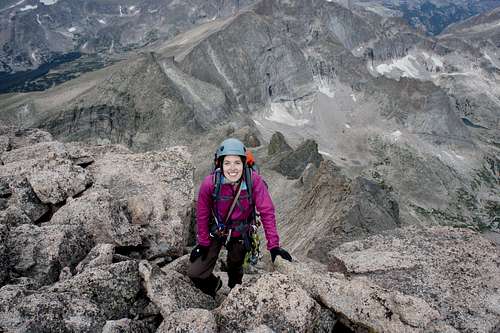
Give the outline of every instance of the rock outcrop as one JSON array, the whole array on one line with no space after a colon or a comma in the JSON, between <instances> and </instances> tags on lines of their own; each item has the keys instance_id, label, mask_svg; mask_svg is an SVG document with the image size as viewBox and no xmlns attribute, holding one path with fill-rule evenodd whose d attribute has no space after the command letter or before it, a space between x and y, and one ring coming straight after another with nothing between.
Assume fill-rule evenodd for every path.
<instances>
[{"instance_id":1,"label":"rock outcrop","mask_svg":"<svg viewBox=\"0 0 500 333\"><path fill-rule=\"evenodd\" d=\"M332 161L323 161L319 167L296 207L288 214L291 218L281 229L285 239L286 247L299 253L306 253L312 258L326 264L329 251L344 242L361 238L400 226L398 203L388 189L384 188L379 184L362 177L358 177L352 180L343 175L340 169Z\"/></svg>"},{"instance_id":2,"label":"rock outcrop","mask_svg":"<svg viewBox=\"0 0 500 333\"><path fill-rule=\"evenodd\" d=\"M110 243L124 247L136 247L147 259L159 256L178 256L182 254L191 208L191 202L193 198L192 168L188 154L183 148L174 148L158 153L132 154L106 154L87 168L94 178L94 185L83 195L69 202L55 213L50 224L78 224L94 236L96 242Z\"/></svg>"},{"instance_id":3,"label":"rock outcrop","mask_svg":"<svg viewBox=\"0 0 500 333\"><path fill-rule=\"evenodd\" d=\"M271 156L269 163L270 168L291 179L298 179L310 163L316 167L318 167L323 159L322 155L318 152L318 144L312 140L307 140L301 144L295 149L290 148L281 134L276 134L272 137L268 152Z\"/></svg>"},{"instance_id":4,"label":"rock outcrop","mask_svg":"<svg viewBox=\"0 0 500 333\"><path fill-rule=\"evenodd\" d=\"M387 234L373 236L364 240L344 244L330 252L330 256L340 259L345 265L348 273L354 276L359 275L387 290L401 293L420 299L439 312L445 322L461 332L493 332L500 321L500 278L499 253L495 245L478 234L468 230L443 227L428 229L412 227L403 229L397 229Z\"/></svg>"}]
</instances>

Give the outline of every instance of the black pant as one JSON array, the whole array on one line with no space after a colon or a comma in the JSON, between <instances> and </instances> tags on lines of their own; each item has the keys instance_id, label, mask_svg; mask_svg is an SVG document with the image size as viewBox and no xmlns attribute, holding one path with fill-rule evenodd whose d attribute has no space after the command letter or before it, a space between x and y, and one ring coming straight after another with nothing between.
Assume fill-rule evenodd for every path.
<instances>
[{"instance_id":1,"label":"black pant","mask_svg":"<svg viewBox=\"0 0 500 333\"><path fill-rule=\"evenodd\" d=\"M243 265L246 253L245 246L243 240L235 238L231 238L227 244L227 263L228 285L231 289L237 284L241 284L243 275ZM192 264L191 262L188 271L188 276L192 279L200 279L202 280L211 278L212 273L223 245L223 243L213 240L207 255L204 261L200 256Z\"/></svg>"}]
</instances>

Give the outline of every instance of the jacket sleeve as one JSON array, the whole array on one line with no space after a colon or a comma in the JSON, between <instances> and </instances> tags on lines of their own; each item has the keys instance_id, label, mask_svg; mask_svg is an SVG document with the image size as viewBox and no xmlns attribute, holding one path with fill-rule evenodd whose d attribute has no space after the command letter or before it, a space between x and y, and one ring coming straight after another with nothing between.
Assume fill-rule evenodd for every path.
<instances>
[{"instance_id":1,"label":"jacket sleeve","mask_svg":"<svg viewBox=\"0 0 500 333\"><path fill-rule=\"evenodd\" d=\"M197 205L196 215L197 227L197 234L198 244L205 246L210 246L211 243L209 233L209 225L211 213L212 201L213 201L212 196L213 188L212 179L212 175L208 175L203 181L200 187L198 196Z\"/></svg>"},{"instance_id":2,"label":"jacket sleeve","mask_svg":"<svg viewBox=\"0 0 500 333\"><path fill-rule=\"evenodd\" d=\"M257 174L253 172L253 183L252 187L253 191L252 195L255 206L257 210L260 214L265 236L267 240L267 249L270 250L273 248L279 247L279 237L276 226L275 211L274 205L271 198L269 193L267 187L261 177Z\"/></svg>"}]
</instances>

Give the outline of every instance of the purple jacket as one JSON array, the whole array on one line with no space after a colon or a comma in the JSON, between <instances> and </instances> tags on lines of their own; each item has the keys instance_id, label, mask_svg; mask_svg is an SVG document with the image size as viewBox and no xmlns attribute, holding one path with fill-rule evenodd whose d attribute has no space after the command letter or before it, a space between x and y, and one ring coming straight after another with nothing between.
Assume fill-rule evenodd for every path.
<instances>
[{"instance_id":1,"label":"purple jacket","mask_svg":"<svg viewBox=\"0 0 500 333\"><path fill-rule=\"evenodd\" d=\"M266 186L260 175L252 171L252 182L253 186L252 193L253 201L258 212L260 212L262 223L267 241L267 249L269 250L279 246L279 238L276 227L275 214L274 206ZM209 246L211 242L209 234L209 225L214 203L212 196L215 186L213 173L204 179L200 187L197 204L197 210L196 214L198 243L203 246ZM233 199L237 192L231 184L221 184L220 193L220 199L217 204L218 212L223 224L232 203ZM248 219L252 213L247 191L242 189L239 200L239 204L236 205L231 215L231 221L240 221ZM232 235L236 237L241 234L233 230Z\"/></svg>"}]
</instances>

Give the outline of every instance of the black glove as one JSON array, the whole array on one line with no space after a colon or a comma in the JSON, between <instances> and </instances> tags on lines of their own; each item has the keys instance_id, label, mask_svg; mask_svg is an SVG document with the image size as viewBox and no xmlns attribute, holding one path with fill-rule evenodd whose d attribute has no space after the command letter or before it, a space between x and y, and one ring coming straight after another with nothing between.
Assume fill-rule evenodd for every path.
<instances>
[{"instance_id":1,"label":"black glove","mask_svg":"<svg viewBox=\"0 0 500 333\"><path fill-rule=\"evenodd\" d=\"M208 246L203 246L198 244L192 249L189 260L191 261L189 262L194 262L197 258L201 257L203 261L204 260L205 260L208 254L209 248Z\"/></svg>"},{"instance_id":2,"label":"black glove","mask_svg":"<svg viewBox=\"0 0 500 333\"><path fill-rule=\"evenodd\" d=\"M275 260L278 255L282 257L284 259L290 261L292 261L292 258L290 254L285 250L279 247L277 247L270 250L272 260L273 264Z\"/></svg>"}]
</instances>

